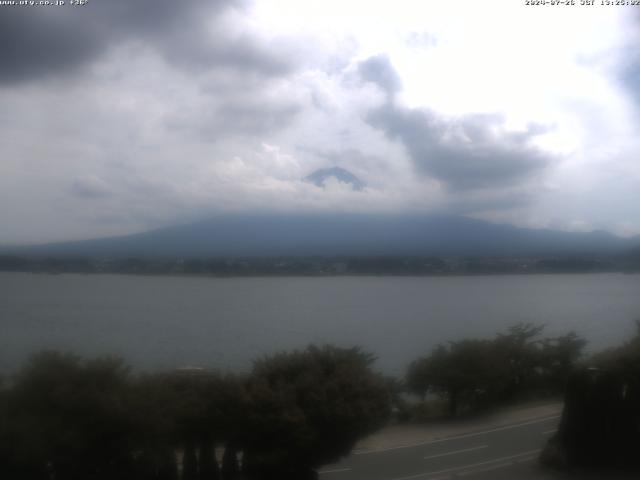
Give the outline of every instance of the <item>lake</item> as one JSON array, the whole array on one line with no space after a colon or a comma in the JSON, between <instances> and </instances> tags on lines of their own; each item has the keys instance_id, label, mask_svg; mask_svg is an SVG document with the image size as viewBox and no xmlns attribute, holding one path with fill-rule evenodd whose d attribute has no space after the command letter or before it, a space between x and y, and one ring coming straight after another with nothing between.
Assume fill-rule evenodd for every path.
<instances>
[{"instance_id":1,"label":"lake","mask_svg":"<svg viewBox=\"0 0 640 480\"><path fill-rule=\"evenodd\" d=\"M234 370L247 370L254 358L283 349L302 348L310 343L331 343L343 346L359 345L378 356L377 367L386 373L401 375L408 364L440 342L468 337L490 337L517 322L546 323L548 336L574 330L588 339L591 351L620 343L635 332L634 319L640 318L640 275L608 274L429 277L340 277L228 278L106 275L0 273L0 372L11 373L33 352L47 348L70 350L86 355L115 354L141 370L195 365Z\"/></svg>"}]
</instances>

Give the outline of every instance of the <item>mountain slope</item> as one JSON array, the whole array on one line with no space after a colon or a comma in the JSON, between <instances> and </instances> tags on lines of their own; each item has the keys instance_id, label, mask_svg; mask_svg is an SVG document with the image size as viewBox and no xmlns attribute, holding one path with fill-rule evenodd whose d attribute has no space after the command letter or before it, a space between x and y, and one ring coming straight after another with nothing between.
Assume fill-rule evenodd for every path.
<instances>
[{"instance_id":1,"label":"mountain slope","mask_svg":"<svg viewBox=\"0 0 640 480\"><path fill-rule=\"evenodd\" d=\"M393 216L344 214L340 215L264 215L222 216L190 224L165 228L128 236L33 246L12 249L11 253L27 255L114 257L212 257L321 256L346 255L358 256L391 255L486 256L562 255L573 254L615 254L640 244L640 239L623 239L604 232L572 233L550 230L523 229L507 225L499 225L465 217L448 216L398 215Z\"/></svg>"}]
</instances>

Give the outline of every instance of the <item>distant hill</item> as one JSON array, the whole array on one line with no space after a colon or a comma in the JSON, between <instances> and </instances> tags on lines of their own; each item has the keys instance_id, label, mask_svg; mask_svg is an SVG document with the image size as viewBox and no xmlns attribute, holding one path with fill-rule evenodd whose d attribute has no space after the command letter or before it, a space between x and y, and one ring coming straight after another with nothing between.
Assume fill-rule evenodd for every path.
<instances>
[{"instance_id":1,"label":"distant hill","mask_svg":"<svg viewBox=\"0 0 640 480\"><path fill-rule=\"evenodd\" d=\"M327 180L332 178L337 180L340 182L350 185L352 189L358 191L363 190L366 186L366 184L349 171L339 167L318 169L306 177L305 180L320 187L324 187Z\"/></svg>"},{"instance_id":2,"label":"distant hill","mask_svg":"<svg viewBox=\"0 0 640 480\"><path fill-rule=\"evenodd\" d=\"M573 233L543 229L526 229L496 224L460 216L430 215L360 215L356 214L328 215L283 215L226 215L190 224L175 226L127 236L4 249L4 253L45 256L134 257L170 257L174 258L306 256L410 256L414 255L437 256L535 256L561 255L605 255L622 253L640 244L640 238L624 239L605 232Z\"/></svg>"}]
</instances>

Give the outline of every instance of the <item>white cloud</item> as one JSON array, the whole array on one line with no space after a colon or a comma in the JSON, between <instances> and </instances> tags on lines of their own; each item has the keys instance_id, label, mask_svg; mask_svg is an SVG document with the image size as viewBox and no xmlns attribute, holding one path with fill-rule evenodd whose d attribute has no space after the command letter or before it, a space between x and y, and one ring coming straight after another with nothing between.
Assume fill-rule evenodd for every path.
<instances>
[{"instance_id":1,"label":"white cloud","mask_svg":"<svg viewBox=\"0 0 640 480\"><path fill-rule=\"evenodd\" d=\"M75 66L51 76L30 68L28 60L15 65L17 75L33 75L27 83L16 83L9 74L0 86L0 219L5 227L0 234L0 243L87 237L135 231L205 216L218 211L276 210L423 211L446 210L528 225L611 229L625 234L640 232L637 120L640 102L624 76L639 60L637 27L623 8L528 8L519 2L317 1L265 0L199 19L186 15L200 37L218 44L193 51L187 43L167 43L177 31L136 30L133 16L123 38L114 39L104 27L98 44L78 57L61 56ZM396 112L428 112L441 122L468 126L471 118L500 118L498 133L509 138L534 124L546 126L543 133L529 136L530 145L554 160L536 166L536 177L496 174L497 183L485 177L482 189L461 182L453 193L441 175L415 166L410 147L369 124L370 115L388 102L386 90L361 79L360 63L371 57L388 59L399 79L384 77L393 89ZM320 189L301 180L315 169L335 165L344 167L366 182L368 189L356 193L338 183ZM456 157L459 169L465 167L464 155Z\"/></svg>"}]
</instances>

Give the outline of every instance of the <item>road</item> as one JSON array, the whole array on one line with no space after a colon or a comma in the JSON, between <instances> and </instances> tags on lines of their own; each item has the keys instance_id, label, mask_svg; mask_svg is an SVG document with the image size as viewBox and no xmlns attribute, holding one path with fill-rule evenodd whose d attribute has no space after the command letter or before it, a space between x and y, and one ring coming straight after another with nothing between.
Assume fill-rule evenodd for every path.
<instances>
[{"instance_id":1,"label":"road","mask_svg":"<svg viewBox=\"0 0 640 480\"><path fill-rule=\"evenodd\" d=\"M559 416L553 415L466 434L406 446L356 453L337 464L326 467L319 471L321 480L442 480L465 477L471 480L495 480L506 479L531 480L563 478L541 468L537 462L539 454L547 440L557 427Z\"/></svg>"}]
</instances>

